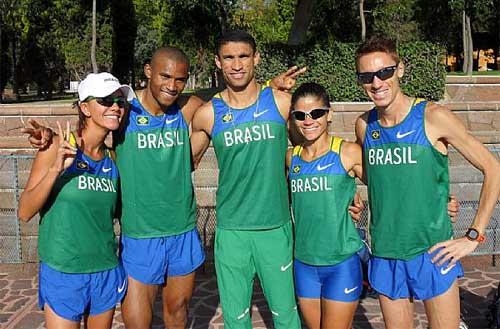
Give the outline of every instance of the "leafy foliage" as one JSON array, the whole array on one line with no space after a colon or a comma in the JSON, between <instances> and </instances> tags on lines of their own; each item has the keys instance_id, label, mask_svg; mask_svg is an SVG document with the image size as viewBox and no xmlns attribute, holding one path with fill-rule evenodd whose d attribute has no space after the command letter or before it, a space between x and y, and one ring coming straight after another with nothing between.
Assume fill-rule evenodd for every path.
<instances>
[{"instance_id":1,"label":"leafy foliage","mask_svg":"<svg viewBox=\"0 0 500 329\"><path fill-rule=\"evenodd\" d=\"M327 90L334 101L363 101L367 100L362 90L356 83L354 55L358 44L350 43L332 42L327 48L319 44L298 48L292 48L283 44L272 44L264 45L261 49L261 56L263 60L257 71L261 81L271 78L291 65L309 66L304 77L299 78L298 84L307 81L312 81L322 84ZM439 45L421 41L401 44L399 48L400 55L405 64L405 74L402 80L402 88L407 95L422 97L433 100L440 100L444 93L446 73L443 63L443 57L445 53L444 47Z\"/></svg>"}]
</instances>

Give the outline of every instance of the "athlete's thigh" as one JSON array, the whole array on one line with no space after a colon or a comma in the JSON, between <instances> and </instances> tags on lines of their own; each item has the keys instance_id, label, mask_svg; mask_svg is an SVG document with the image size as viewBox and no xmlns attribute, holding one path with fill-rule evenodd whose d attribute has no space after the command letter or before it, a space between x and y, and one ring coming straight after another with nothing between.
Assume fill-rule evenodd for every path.
<instances>
[{"instance_id":1,"label":"athlete's thigh","mask_svg":"<svg viewBox=\"0 0 500 329\"><path fill-rule=\"evenodd\" d=\"M45 304L44 307L46 326L47 329L75 329L80 328L80 321L77 322L68 320L58 315L52 310L48 304Z\"/></svg>"},{"instance_id":2,"label":"athlete's thigh","mask_svg":"<svg viewBox=\"0 0 500 329\"><path fill-rule=\"evenodd\" d=\"M166 283L162 289L162 295L163 307L168 309L172 308L176 308L188 303L191 298L194 288L195 276L195 272L186 275L176 276L171 276L167 277Z\"/></svg>"},{"instance_id":3,"label":"athlete's thigh","mask_svg":"<svg viewBox=\"0 0 500 329\"><path fill-rule=\"evenodd\" d=\"M88 316L85 320L87 329L102 329L111 328L111 327L113 320L113 316L115 311L115 307L105 312L96 315Z\"/></svg>"},{"instance_id":4,"label":"athlete's thigh","mask_svg":"<svg viewBox=\"0 0 500 329\"><path fill-rule=\"evenodd\" d=\"M379 295L379 300L386 328L389 329L396 329L405 328L409 329L413 328L413 318L414 308L413 303L407 298L395 299L393 300L383 295Z\"/></svg>"},{"instance_id":5,"label":"athlete's thigh","mask_svg":"<svg viewBox=\"0 0 500 329\"><path fill-rule=\"evenodd\" d=\"M363 287L362 286L362 270L359 256L356 253L338 264L331 266L325 266L317 268L322 282L321 292L321 296L323 299L348 303L357 302L361 295Z\"/></svg>"},{"instance_id":6,"label":"athlete's thigh","mask_svg":"<svg viewBox=\"0 0 500 329\"><path fill-rule=\"evenodd\" d=\"M300 309L304 320L306 322L307 328L312 329L320 329L321 321L321 302L319 298L302 298L298 297Z\"/></svg>"},{"instance_id":7,"label":"athlete's thigh","mask_svg":"<svg viewBox=\"0 0 500 329\"><path fill-rule=\"evenodd\" d=\"M257 273L266 297L269 303L271 308L288 308L295 306L295 299L293 279L293 264L292 237L288 227L282 227L277 229L261 232L255 232L253 242L252 240L253 259Z\"/></svg>"},{"instance_id":8,"label":"athlete's thigh","mask_svg":"<svg viewBox=\"0 0 500 329\"><path fill-rule=\"evenodd\" d=\"M124 321L127 328L146 328L151 324L153 303L158 290L158 285L148 285L136 280L128 275L128 287L127 292L121 306Z\"/></svg>"},{"instance_id":9,"label":"athlete's thigh","mask_svg":"<svg viewBox=\"0 0 500 329\"><path fill-rule=\"evenodd\" d=\"M255 272L255 268L253 264L248 231L236 231L220 229L216 229L215 245L214 249L217 284L221 303L225 328L231 329L236 328L251 328L250 305L252 295Z\"/></svg>"},{"instance_id":10,"label":"athlete's thigh","mask_svg":"<svg viewBox=\"0 0 500 329\"><path fill-rule=\"evenodd\" d=\"M444 293L431 299L425 300L424 305L431 329L455 329L459 327L460 319L460 307L459 290L457 282L456 280L449 289Z\"/></svg>"},{"instance_id":11,"label":"athlete's thigh","mask_svg":"<svg viewBox=\"0 0 500 329\"><path fill-rule=\"evenodd\" d=\"M351 327L355 311L359 301L349 302L344 302L325 299L321 299L321 328L326 329L350 329Z\"/></svg>"},{"instance_id":12,"label":"athlete's thigh","mask_svg":"<svg viewBox=\"0 0 500 329\"><path fill-rule=\"evenodd\" d=\"M275 327L279 329L282 328L290 329L295 328L300 328L300 324L295 297L293 278L293 255L292 233L291 222L279 228L266 231L253 232L252 246L253 256L253 261L267 301L271 310Z\"/></svg>"}]
</instances>

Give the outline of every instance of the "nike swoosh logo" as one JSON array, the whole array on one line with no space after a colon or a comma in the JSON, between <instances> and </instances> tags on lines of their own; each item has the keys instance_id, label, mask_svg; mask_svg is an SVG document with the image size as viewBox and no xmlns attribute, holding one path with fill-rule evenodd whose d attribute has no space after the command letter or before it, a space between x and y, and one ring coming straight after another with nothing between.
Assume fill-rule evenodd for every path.
<instances>
[{"instance_id":1,"label":"nike swoosh logo","mask_svg":"<svg viewBox=\"0 0 500 329\"><path fill-rule=\"evenodd\" d=\"M358 288L358 286L354 286L356 287L350 289L346 288L344 289L344 293L347 294L349 294L354 291Z\"/></svg>"},{"instance_id":2,"label":"nike swoosh logo","mask_svg":"<svg viewBox=\"0 0 500 329\"><path fill-rule=\"evenodd\" d=\"M333 163L331 163L324 166L321 166L319 163L316 168L318 171L322 171L332 166L333 165L335 164Z\"/></svg>"},{"instance_id":3,"label":"nike swoosh logo","mask_svg":"<svg viewBox=\"0 0 500 329\"><path fill-rule=\"evenodd\" d=\"M118 293L124 292L123 291L125 288L126 283L127 279L126 277L123 282L121 287L118 287L117 292L118 290Z\"/></svg>"},{"instance_id":4,"label":"nike swoosh logo","mask_svg":"<svg viewBox=\"0 0 500 329\"><path fill-rule=\"evenodd\" d=\"M245 317L245 315L249 313L249 308L246 308L246 309L242 314L237 317L238 320L243 319L241 318Z\"/></svg>"},{"instance_id":5,"label":"nike swoosh logo","mask_svg":"<svg viewBox=\"0 0 500 329\"><path fill-rule=\"evenodd\" d=\"M454 266L455 268L455 263L454 265L444 268L444 267L440 269L440 273L443 275L446 275Z\"/></svg>"},{"instance_id":6,"label":"nike swoosh logo","mask_svg":"<svg viewBox=\"0 0 500 329\"><path fill-rule=\"evenodd\" d=\"M265 110L261 112L254 112L253 114L254 118L257 118L269 111L267 108L266 110Z\"/></svg>"},{"instance_id":7,"label":"nike swoosh logo","mask_svg":"<svg viewBox=\"0 0 500 329\"><path fill-rule=\"evenodd\" d=\"M172 119L166 119L165 122L166 124L170 124L178 120L179 119L178 115L176 118Z\"/></svg>"},{"instance_id":8,"label":"nike swoosh logo","mask_svg":"<svg viewBox=\"0 0 500 329\"><path fill-rule=\"evenodd\" d=\"M403 138L412 134L417 130L412 130L405 133L401 133L400 131L397 132L396 137L399 139Z\"/></svg>"},{"instance_id":9,"label":"nike swoosh logo","mask_svg":"<svg viewBox=\"0 0 500 329\"><path fill-rule=\"evenodd\" d=\"M112 168L102 168L102 170L105 174L106 173L112 170Z\"/></svg>"},{"instance_id":10,"label":"nike swoosh logo","mask_svg":"<svg viewBox=\"0 0 500 329\"><path fill-rule=\"evenodd\" d=\"M293 259L290 263L285 266L282 265L281 267L281 271L283 272L287 270L293 263Z\"/></svg>"}]
</instances>

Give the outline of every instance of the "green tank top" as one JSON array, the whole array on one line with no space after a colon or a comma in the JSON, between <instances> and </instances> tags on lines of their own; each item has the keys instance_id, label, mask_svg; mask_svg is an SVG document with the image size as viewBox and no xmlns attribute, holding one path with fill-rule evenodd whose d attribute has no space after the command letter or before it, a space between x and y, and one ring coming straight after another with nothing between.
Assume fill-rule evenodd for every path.
<instances>
[{"instance_id":1,"label":"green tank top","mask_svg":"<svg viewBox=\"0 0 500 329\"><path fill-rule=\"evenodd\" d=\"M379 124L377 111L373 109L369 113L364 145L364 160L368 183L368 191L371 214L370 228L372 251L375 256L389 258L407 260L426 251L436 243L450 239L452 235L451 221L447 213L447 206L449 191L448 158L436 150L426 137L424 116L427 101L417 100L404 120L394 127L383 127Z\"/></svg>"},{"instance_id":2,"label":"green tank top","mask_svg":"<svg viewBox=\"0 0 500 329\"><path fill-rule=\"evenodd\" d=\"M40 212L40 217L38 247L40 260L58 271L69 273L89 273L107 270L117 266L116 240L113 228L113 224L117 203L118 171L112 159L108 156L99 161L94 161L78 150L74 162L56 181L47 201Z\"/></svg>"},{"instance_id":3,"label":"green tank top","mask_svg":"<svg viewBox=\"0 0 500 329\"><path fill-rule=\"evenodd\" d=\"M121 182L122 202L121 217L122 233L133 238L148 238L177 235L192 230L195 226L195 217L196 205L191 176L191 153L188 127L177 104L172 105L164 115L154 116L145 110L138 100L133 99L125 130L115 135L114 140L117 156L117 164L122 178Z\"/></svg>"},{"instance_id":4,"label":"green tank top","mask_svg":"<svg viewBox=\"0 0 500 329\"><path fill-rule=\"evenodd\" d=\"M310 162L303 160L300 155L302 150L302 146L296 146L293 151L289 174L293 218L295 225L295 258L306 264L321 266L338 264L351 256L362 248L362 242L351 217L348 212L348 208L354 197L356 188L354 178L348 175L341 162L340 151L342 139L332 136L330 151L322 156Z\"/></svg>"},{"instance_id":5,"label":"green tank top","mask_svg":"<svg viewBox=\"0 0 500 329\"><path fill-rule=\"evenodd\" d=\"M219 168L219 184L216 196L217 226L224 229L241 230L250 230L269 229L279 227L288 222L290 218L287 186L285 172L285 159L287 147L287 129L286 124L275 103L271 88L264 88L260 93L256 103L244 109L235 109L228 106L219 95L212 99L214 114L214 125L211 134Z\"/></svg>"}]
</instances>

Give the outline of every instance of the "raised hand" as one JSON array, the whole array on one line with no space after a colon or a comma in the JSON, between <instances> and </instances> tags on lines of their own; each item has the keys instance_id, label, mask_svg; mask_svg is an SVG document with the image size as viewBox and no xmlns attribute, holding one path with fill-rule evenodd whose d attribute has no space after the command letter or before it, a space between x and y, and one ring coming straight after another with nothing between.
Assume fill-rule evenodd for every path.
<instances>
[{"instance_id":1,"label":"raised hand","mask_svg":"<svg viewBox=\"0 0 500 329\"><path fill-rule=\"evenodd\" d=\"M33 119L28 119L28 123L32 127L26 127L21 129L21 132L29 135L28 139L32 147L42 150L47 148L52 142L53 135L53 131L49 128L39 124L38 122Z\"/></svg>"},{"instance_id":2,"label":"raised hand","mask_svg":"<svg viewBox=\"0 0 500 329\"><path fill-rule=\"evenodd\" d=\"M71 138L70 125L68 121L66 124L66 131L64 132L59 122L57 122L59 139L60 140L59 145L57 152L56 158L50 169L51 171L55 171L59 173L71 166L75 158L77 151L76 146L70 143Z\"/></svg>"},{"instance_id":3,"label":"raised hand","mask_svg":"<svg viewBox=\"0 0 500 329\"><path fill-rule=\"evenodd\" d=\"M289 68L286 72L282 73L271 80L270 85L272 88L287 92L289 92L294 87L296 83L297 77L303 74L307 70L307 66L299 69L298 66L294 66Z\"/></svg>"}]
</instances>

